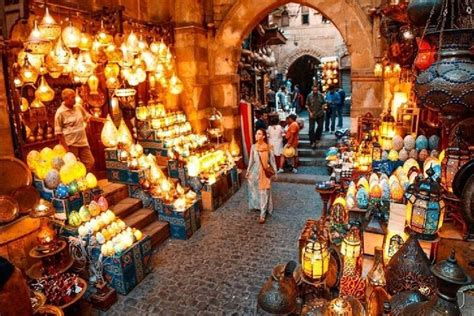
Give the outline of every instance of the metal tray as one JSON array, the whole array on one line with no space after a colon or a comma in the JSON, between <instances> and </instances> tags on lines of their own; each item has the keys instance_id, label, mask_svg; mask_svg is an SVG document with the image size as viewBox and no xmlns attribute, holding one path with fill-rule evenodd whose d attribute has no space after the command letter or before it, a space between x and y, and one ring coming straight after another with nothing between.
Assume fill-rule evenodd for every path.
<instances>
[{"instance_id":1,"label":"metal tray","mask_svg":"<svg viewBox=\"0 0 474 316\"><path fill-rule=\"evenodd\" d=\"M0 182L0 195L12 195L19 187L27 186L32 184L32 175L27 165L22 161L13 157L7 156L0 156L0 179L3 179Z\"/></svg>"},{"instance_id":2,"label":"metal tray","mask_svg":"<svg viewBox=\"0 0 474 316\"><path fill-rule=\"evenodd\" d=\"M19 188L13 193L12 197L18 202L20 214L28 214L32 209L35 204L39 201L40 197L40 196L37 190L32 186L28 185L29 186L24 186Z\"/></svg>"},{"instance_id":3,"label":"metal tray","mask_svg":"<svg viewBox=\"0 0 474 316\"><path fill-rule=\"evenodd\" d=\"M16 219L16 218L19 214L19 208L18 204L15 199L9 196L4 195L0 195L0 224L5 224L10 222Z\"/></svg>"}]
</instances>

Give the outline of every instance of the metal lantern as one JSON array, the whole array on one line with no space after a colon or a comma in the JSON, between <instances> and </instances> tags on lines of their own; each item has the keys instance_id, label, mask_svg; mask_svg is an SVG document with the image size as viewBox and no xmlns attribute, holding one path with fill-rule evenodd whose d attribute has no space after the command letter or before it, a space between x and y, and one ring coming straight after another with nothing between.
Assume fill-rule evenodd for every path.
<instances>
[{"instance_id":1,"label":"metal lantern","mask_svg":"<svg viewBox=\"0 0 474 316\"><path fill-rule=\"evenodd\" d=\"M372 151L369 142L368 138L367 138L362 141L362 142L359 147L359 149L357 157L357 162L359 170L363 171L367 171L369 170L372 163Z\"/></svg>"},{"instance_id":2,"label":"metal lantern","mask_svg":"<svg viewBox=\"0 0 474 316\"><path fill-rule=\"evenodd\" d=\"M393 116L388 112L387 112L382 116L382 120L380 128L380 133L381 139L380 137L381 145L382 149L387 150L391 150L393 146L393 138L395 135L395 120Z\"/></svg>"},{"instance_id":3,"label":"metal lantern","mask_svg":"<svg viewBox=\"0 0 474 316\"><path fill-rule=\"evenodd\" d=\"M43 37L38 27L37 21L35 19L33 29L24 45L25 46L25 50L29 51L31 54L36 55L44 55L48 54L52 47L52 43L48 40L44 38Z\"/></svg>"},{"instance_id":4,"label":"metal lantern","mask_svg":"<svg viewBox=\"0 0 474 316\"><path fill-rule=\"evenodd\" d=\"M314 234L308 241L305 247L303 248L302 259L303 272L306 277L313 281L323 281L328 271L329 266L330 254L328 248L327 241L323 238L318 237Z\"/></svg>"},{"instance_id":5,"label":"metal lantern","mask_svg":"<svg viewBox=\"0 0 474 316\"><path fill-rule=\"evenodd\" d=\"M341 246L341 252L344 257L344 275L356 275L357 258L360 256L361 250L361 240L357 228L353 227L346 236L343 240Z\"/></svg>"},{"instance_id":6,"label":"metal lantern","mask_svg":"<svg viewBox=\"0 0 474 316\"><path fill-rule=\"evenodd\" d=\"M61 27L54 19L49 12L49 8L47 7L46 6L45 13L45 14L39 25L39 30L41 34L44 39L54 41L60 37L61 33Z\"/></svg>"},{"instance_id":7,"label":"metal lantern","mask_svg":"<svg viewBox=\"0 0 474 316\"><path fill-rule=\"evenodd\" d=\"M378 161L382 160L382 149L381 145L377 142L375 142L373 143L372 154L372 161Z\"/></svg>"},{"instance_id":8,"label":"metal lantern","mask_svg":"<svg viewBox=\"0 0 474 316\"><path fill-rule=\"evenodd\" d=\"M455 135L454 141L452 146L448 147L445 152L446 154L442 162L442 184L444 188L450 192L454 192L452 187L454 178L459 169L466 163L469 161L469 153L468 146L463 140L462 133L462 129L457 129Z\"/></svg>"},{"instance_id":9,"label":"metal lantern","mask_svg":"<svg viewBox=\"0 0 474 316\"><path fill-rule=\"evenodd\" d=\"M407 189L405 195L408 200L406 216L406 221L409 229L418 234L418 238L422 239L431 240L436 239L438 230L442 226L445 208L444 202L441 197L441 187L438 180L434 180L435 171L430 167L426 172L428 177L424 179L419 176L415 181L415 183L410 185Z\"/></svg>"},{"instance_id":10,"label":"metal lantern","mask_svg":"<svg viewBox=\"0 0 474 316\"><path fill-rule=\"evenodd\" d=\"M24 65L20 68L20 72L19 74L21 79L23 83L27 84L28 83L35 83L39 75L37 70L29 61L29 60L28 56L25 56L24 63Z\"/></svg>"}]
</instances>

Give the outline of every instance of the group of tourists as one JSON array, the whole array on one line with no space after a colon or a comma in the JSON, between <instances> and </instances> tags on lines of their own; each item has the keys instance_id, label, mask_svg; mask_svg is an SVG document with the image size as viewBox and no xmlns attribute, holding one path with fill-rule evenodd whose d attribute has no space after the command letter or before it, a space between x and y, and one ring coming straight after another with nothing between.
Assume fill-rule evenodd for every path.
<instances>
[{"instance_id":1,"label":"group of tourists","mask_svg":"<svg viewBox=\"0 0 474 316\"><path fill-rule=\"evenodd\" d=\"M342 128L342 113L345 97L345 91L331 86L323 96L316 83L312 88L312 92L308 94L305 102L297 84L290 98L286 92L287 86L281 86L277 93L271 92L267 95L268 101L268 106L271 110L281 111L283 110L292 113L287 116L286 128L282 126L278 115L270 116L261 112L256 112L255 131L255 143L251 148L246 176L248 180L249 210L259 210L260 214L258 221L261 224L265 223L266 216L273 213L273 205L271 195L271 181L275 174L284 172L285 163L289 163L293 173L297 173L299 133L301 127L296 114L306 109L309 115L309 136L311 147L315 148L320 140L325 126L325 132L335 132L335 127ZM336 126L336 116L339 118ZM292 100L290 106L288 100Z\"/></svg>"}]
</instances>

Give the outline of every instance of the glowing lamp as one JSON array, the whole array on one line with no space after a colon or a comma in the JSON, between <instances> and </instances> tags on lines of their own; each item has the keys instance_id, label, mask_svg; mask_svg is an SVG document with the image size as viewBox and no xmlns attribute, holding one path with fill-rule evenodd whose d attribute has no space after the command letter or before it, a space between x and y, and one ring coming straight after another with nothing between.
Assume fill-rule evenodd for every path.
<instances>
[{"instance_id":1,"label":"glowing lamp","mask_svg":"<svg viewBox=\"0 0 474 316\"><path fill-rule=\"evenodd\" d=\"M92 36L88 33L84 31L84 32L81 33L79 42L78 47L81 51L86 51L91 50L93 46L93 41L94 43Z\"/></svg>"},{"instance_id":2,"label":"glowing lamp","mask_svg":"<svg viewBox=\"0 0 474 316\"><path fill-rule=\"evenodd\" d=\"M24 65L21 67L20 72L20 77L24 84L25 83L35 83L39 75L37 69L33 67L29 60L27 56L25 56Z\"/></svg>"},{"instance_id":3,"label":"glowing lamp","mask_svg":"<svg viewBox=\"0 0 474 316\"><path fill-rule=\"evenodd\" d=\"M87 82L89 87L89 93L92 95L97 95L98 93L99 79L93 74L88 78Z\"/></svg>"},{"instance_id":4,"label":"glowing lamp","mask_svg":"<svg viewBox=\"0 0 474 316\"><path fill-rule=\"evenodd\" d=\"M43 37L38 27L37 21L35 20L33 29L25 43L25 49L29 51L31 54L36 55L44 55L48 54L52 47L52 45L50 41L44 38Z\"/></svg>"},{"instance_id":5,"label":"glowing lamp","mask_svg":"<svg viewBox=\"0 0 474 316\"><path fill-rule=\"evenodd\" d=\"M344 266L343 273L346 275L356 275L357 258L358 258L361 252L361 242L359 234L357 228L352 228L343 240L341 246L341 253L344 257Z\"/></svg>"},{"instance_id":6,"label":"glowing lamp","mask_svg":"<svg viewBox=\"0 0 474 316\"><path fill-rule=\"evenodd\" d=\"M435 171L431 168L426 171L428 177L424 179L420 177L413 184L408 187L405 195L408 200L406 215L406 221L409 229L417 234L419 239L432 240L436 238L438 230L442 227L445 209L445 205L443 200L441 197L441 187L439 183L439 179L434 179Z\"/></svg>"},{"instance_id":7,"label":"glowing lamp","mask_svg":"<svg viewBox=\"0 0 474 316\"><path fill-rule=\"evenodd\" d=\"M370 169L372 162L372 153L368 140L364 140L359 148L359 150L357 156L357 162L359 170L363 171L367 171Z\"/></svg>"},{"instance_id":8,"label":"glowing lamp","mask_svg":"<svg viewBox=\"0 0 474 316\"><path fill-rule=\"evenodd\" d=\"M144 106L140 106L136 108L136 118L141 121L145 121L148 117L148 107Z\"/></svg>"},{"instance_id":9,"label":"glowing lamp","mask_svg":"<svg viewBox=\"0 0 474 316\"><path fill-rule=\"evenodd\" d=\"M44 247L47 247L53 245L55 241L56 237L56 231L52 228L51 228L49 224L49 219L45 218L41 220L41 224L37 236L37 240L40 245Z\"/></svg>"},{"instance_id":10,"label":"glowing lamp","mask_svg":"<svg viewBox=\"0 0 474 316\"><path fill-rule=\"evenodd\" d=\"M392 70L392 71L395 76L399 76L401 72L401 66L398 64L394 64Z\"/></svg>"},{"instance_id":11,"label":"glowing lamp","mask_svg":"<svg viewBox=\"0 0 474 316\"><path fill-rule=\"evenodd\" d=\"M92 60L90 53L88 51L84 51L82 52L81 52L77 59L76 63L73 69L73 74L79 78L81 82L82 83L86 83L89 77L92 76L95 69L96 65Z\"/></svg>"},{"instance_id":12,"label":"glowing lamp","mask_svg":"<svg viewBox=\"0 0 474 316\"><path fill-rule=\"evenodd\" d=\"M31 102L30 107L31 108L36 108L34 109L43 108L46 106L44 104L39 98L35 97L35 99Z\"/></svg>"},{"instance_id":13,"label":"glowing lamp","mask_svg":"<svg viewBox=\"0 0 474 316\"><path fill-rule=\"evenodd\" d=\"M35 92L35 98L36 98L42 102L48 102L53 100L55 96L55 92L54 91L48 84L43 75L40 80L40 84Z\"/></svg>"},{"instance_id":14,"label":"glowing lamp","mask_svg":"<svg viewBox=\"0 0 474 316\"><path fill-rule=\"evenodd\" d=\"M118 139L118 144L122 145L124 148L128 148L133 142L133 139L131 133L124 120L122 118L118 129L118 136L117 141Z\"/></svg>"},{"instance_id":15,"label":"glowing lamp","mask_svg":"<svg viewBox=\"0 0 474 316\"><path fill-rule=\"evenodd\" d=\"M383 76L384 78L388 78L392 77L393 73L392 70L392 66L390 65L386 65L384 68L383 72Z\"/></svg>"},{"instance_id":16,"label":"glowing lamp","mask_svg":"<svg viewBox=\"0 0 474 316\"><path fill-rule=\"evenodd\" d=\"M104 74L106 78L107 79L112 78L116 78L119 76L120 72L120 68L118 64L109 62L104 69Z\"/></svg>"},{"instance_id":17,"label":"glowing lamp","mask_svg":"<svg viewBox=\"0 0 474 316\"><path fill-rule=\"evenodd\" d=\"M61 29L60 25L56 22L49 12L49 8L47 7L46 6L45 13L45 14L39 25L39 30L43 38L52 41L58 39L61 34Z\"/></svg>"},{"instance_id":18,"label":"glowing lamp","mask_svg":"<svg viewBox=\"0 0 474 316\"><path fill-rule=\"evenodd\" d=\"M118 131L109 114L101 132L101 140L105 147L109 148L116 147L118 143Z\"/></svg>"},{"instance_id":19,"label":"glowing lamp","mask_svg":"<svg viewBox=\"0 0 474 316\"><path fill-rule=\"evenodd\" d=\"M185 211L186 207L186 199L184 197L180 197L176 199L173 204L174 208L176 211L181 212Z\"/></svg>"},{"instance_id":20,"label":"glowing lamp","mask_svg":"<svg viewBox=\"0 0 474 316\"><path fill-rule=\"evenodd\" d=\"M374 67L374 76L377 77L382 77L383 73L383 67L381 63L376 63Z\"/></svg>"},{"instance_id":21,"label":"glowing lamp","mask_svg":"<svg viewBox=\"0 0 474 316\"><path fill-rule=\"evenodd\" d=\"M104 24L102 20L101 22L101 28L97 34L96 36L97 40L101 45L106 46L112 43L113 42L113 38L107 31L104 26Z\"/></svg>"},{"instance_id":22,"label":"glowing lamp","mask_svg":"<svg viewBox=\"0 0 474 316\"><path fill-rule=\"evenodd\" d=\"M397 117L398 110L400 107L408 102L408 96L406 92L395 92L393 97L391 113L393 117Z\"/></svg>"},{"instance_id":23,"label":"glowing lamp","mask_svg":"<svg viewBox=\"0 0 474 316\"><path fill-rule=\"evenodd\" d=\"M308 241L306 245L303 249L302 256L302 267L304 275L308 278L313 281L319 281L324 279L328 271L329 266L330 256L328 249L326 240L316 237L314 234Z\"/></svg>"},{"instance_id":24,"label":"glowing lamp","mask_svg":"<svg viewBox=\"0 0 474 316\"><path fill-rule=\"evenodd\" d=\"M381 144L382 149L387 150L391 150L393 147L393 136L394 138L396 132L395 129L395 120L393 116L389 113L387 112L382 116L382 120L380 128Z\"/></svg>"},{"instance_id":25,"label":"glowing lamp","mask_svg":"<svg viewBox=\"0 0 474 316\"><path fill-rule=\"evenodd\" d=\"M428 69L435 60L436 51L428 42L424 40L420 40L418 43L418 52L414 62L415 67L422 71Z\"/></svg>"},{"instance_id":26,"label":"glowing lamp","mask_svg":"<svg viewBox=\"0 0 474 316\"><path fill-rule=\"evenodd\" d=\"M181 94L184 88L182 81L173 73L173 74L169 81L170 89L170 93L176 95Z\"/></svg>"},{"instance_id":27,"label":"glowing lamp","mask_svg":"<svg viewBox=\"0 0 474 316\"><path fill-rule=\"evenodd\" d=\"M200 173L200 162L199 158L195 156L191 156L188 161L187 164L188 175L191 177L197 177Z\"/></svg>"},{"instance_id":28,"label":"glowing lamp","mask_svg":"<svg viewBox=\"0 0 474 316\"><path fill-rule=\"evenodd\" d=\"M387 234L385 237L384 247L383 254L383 260L385 264L389 264L388 263L393 256L401 247L407 239L408 235L402 231L403 232L393 231L389 229Z\"/></svg>"},{"instance_id":29,"label":"glowing lamp","mask_svg":"<svg viewBox=\"0 0 474 316\"><path fill-rule=\"evenodd\" d=\"M78 28L73 25L71 21L70 21L68 26L62 30L62 39L64 44L69 48L77 48L79 45L81 38L81 32Z\"/></svg>"},{"instance_id":30,"label":"glowing lamp","mask_svg":"<svg viewBox=\"0 0 474 316\"><path fill-rule=\"evenodd\" d=\"M171 188L171 185L168 179L163 179L160 184L161 191L166 193L170 192Z\"/></svg>"},{"instance_id":31,"label":"glowing lamp","mask_svg":"<svg viewBox=\"0 0 474 316\"><path fill-rule=\"evenodd\" d=\"M126 40L126 44L128 49L129 49L132 54L137 54L138 52L138 48L139 40L136 34L132 30L128 36Z\"/></svg>"}]
</instances>

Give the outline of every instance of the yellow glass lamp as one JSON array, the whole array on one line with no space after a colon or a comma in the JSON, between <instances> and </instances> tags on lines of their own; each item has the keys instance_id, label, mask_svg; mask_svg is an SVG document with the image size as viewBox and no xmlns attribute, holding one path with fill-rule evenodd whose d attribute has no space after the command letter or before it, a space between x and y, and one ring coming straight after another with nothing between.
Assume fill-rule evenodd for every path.
<instances>
[{"instance_id":1,"label":"yellow glass lamp","mask_svg":"<svg viewBox=\"0 0 474 316\"><path fill-rule=\"evenodd\" d=\"M92 95L97 95L98 93L99 79L93 73L88 79L87 81L89 89L89 93Z\"/></svg>"},{"instance_id":2,"label":"yellow glass lamp","mask_svg":"<svg viewBox=\"0 0 474 316\"><path fill-rule=\"evenodd\" d=\"M328 250L327 243L325 240L314 235L308 240L307 245L303 248L302 259L302 264L303 272L306 277L312 281L321 281L325 278L329 268L330 255Z\"/></svg>"},{"instance_id":3,"label":"yellow glass lamp","mask_svg":"<svg viewBox=\"0 0 474 316\"><path fill-rule=\"evenodd\" d=\"M388 78L392 77L393 74L392 67L391 65L386 65L384 68L383 72L383 76L384 78Z\"/></svg>"},{"instance_id":4,"label":"yellow glass lamp","mask_svg":"<svg viewBox=\"0 0 474 316\"><path fill-rule=\"evenodd\" d=\"M391 113L393 117L397 117L398 111L398 109L408 102L408 96L406 92L395 92L393 97L392 104Z\"/></svg>"},{"instance_id":5,"label":"yellow glass lamp","mask_svg":"<svg viewBox=\"0 0 474 316\"><path fill-rule=\"evenodd\" d=\"M20 77L24 84L25 83L35 83L37 79L39 74L36 68L32 66L32 65L29 61L28 56L25 56L24 63L24 64L20 69Z\"/></svg>"},{"instance_id":6,"label":"yellow glass lamp","mask_svg":"<svg viewBox=\"0 0 474 316\"><path fill-rule=\"evenodd\" d=\"M49 85L46 80L44 76L42 76L40 80L40 84L38 87L35 92L35 98L41 101L42 102L49 102L53 100L55 96L55 92L54 91Z\"/></svg>"},{"instance_id":7,"label":"yellow glass lamp","mask_svg":"<svg viewBox=\"0 0 474 316\"><path fill-rule=\"evenodd\" d=\"M171 94L177 95L183 92L184 86L181 80L173 73L173 74L169 81L170 91Z\"/></svg>"},{"instance_id":8,"label":"yellow glass lamp","mask_svg":"<svg viewBox=\"0 0 474 316\"><path fill-rule=\"evenodd\" d=\"M124 147L124 148L128 148L133 142L133 138L129 129L126 124L124 120L122 119L119 126L118 131L118 144Z\"/></svg>"},{"instance_id":9,"label":"yellow glass lamp","mask_svg":"<svg viewBox=\"0 0 474 316\"><path fill-rule=\"evenodd\" d=\"M48 7L46 7L45 12L45 14L39 25L39 30L41 34L42 37L47 40L54 41L60 37L61 33L61 27L55 20L51 15Z\"/></svg>"},{"instance_id":10,"label":"yellow glass lamp","mask_svg":"<svg viewBox=\"0 0 474 316\"><path fill-rule=\"evenodd\" d=\"M96 65L92 60L90 53L87 51L82 51L79 55L77 59L76 63L73 69L73 74L78 77L80 82L82 83L86 83L90 76L92 76L94 72Z\"/></svg>"},{"instance_id":11,"label":"yellow glass lamp","mask_svg":"<svg viewBox=\"0 0 474 316\"><path fill-rule=\"evenodd\" d=\"M199 176L200 172L200 161L198 157L193 155L194 156L189 157L187 164L188 175L191 177L195 177Z\"/></svg>"},{"instance_id":12,"label":"yellow glass lamp","mask_svg":"<svg viewBox=\"0 0 474 316\"><path fill-rule=\"evenodd\" d=\"M38 27L37 21L35 19L33 29L24 45L26 50L28 50L31 54L36 55L44 55L48 54L52 47L52 45L50 41L44 38L43 37Z\"/></svg>"},{"instance_id":13,"label":"yellow glass lamp","mask_svg":"<svg viewBox=\"0 0 474 316\"><path fill-rule=\"evenodd\" d=\"M393 147L393 136L394 138L396 132L395 129L395 120L393 116L389 113L387 112L382 116L382 120L380 128L381 143L381 147L385 150L391 150Z\"/></svg>"},{"instance_id":14,"label":"yellow glass lamp","mask_svg":"<svg viewBox=\"0 0 474 316\"><path fill-rule=\"evenodd\" d=\"M346 236L343 240L341 246L341 253L344 257L344 266L343 273L346 275L350 275L355 276L357 269L357 259L361 253L361 240L358 231L358 229L353 227Z\"/></svg>"},{"instance_id":15,"label":"yellow glass lamp","mask_svg":"<svg viewBox=\"0 0 474 316\"><path fill-rule=\"evenodd\" d=\"M62 38L64 45L65 45L69 48L76 48L79 46L81 39L81 32L78 28L73 25L71 21L70 21L68 26L63 29L62 34Z\"/></svg>"},{"instance_id":16,"label":"yellow glass lamp","mask_svg":"<svg viewBox=\"0 0 474 316\"><path fill-rule=\"evenodd\" d=\"M118 131L114 123L110 117L110 115L109 114L101 132L101 140L105 147L110 148L116 147L118 143Z\"/></svg>"},{"instance_id":17,"label":"yellow glass lamp","mask_svg":"<svg viewBox=\"0 0 474 316\"><path fill-rule=\"evenodd\" d=\"M113 38L107 31L104 26L104 24L102 20L101 22L101 27L99 31L96 36L97 41L102 45L105 46L107 46L113 43Z\"/></svg>"},{"instance_id":18,"label":"yellow glass lamp","mask_svg":"<svg viewBox=\"0 0 474 316\"><path fill-rule=\"evenodd\" d=\"M43 108L45 107L44 103L39 99L36 96L35 99L31 102L30 107L30 108L34 109Z\"/></svg>"},{"instance_id":19,"label":"yellow glass lamp","mask_svg":"<svg viewBox=\"0 0 474 316\"><path fill-rule=\"evenodd\" d=\"M78 48L82 51L88 51L92 49L94 40L93 39L92 35L85 31L81 32Z\"/></svg>"}]
</instances>

